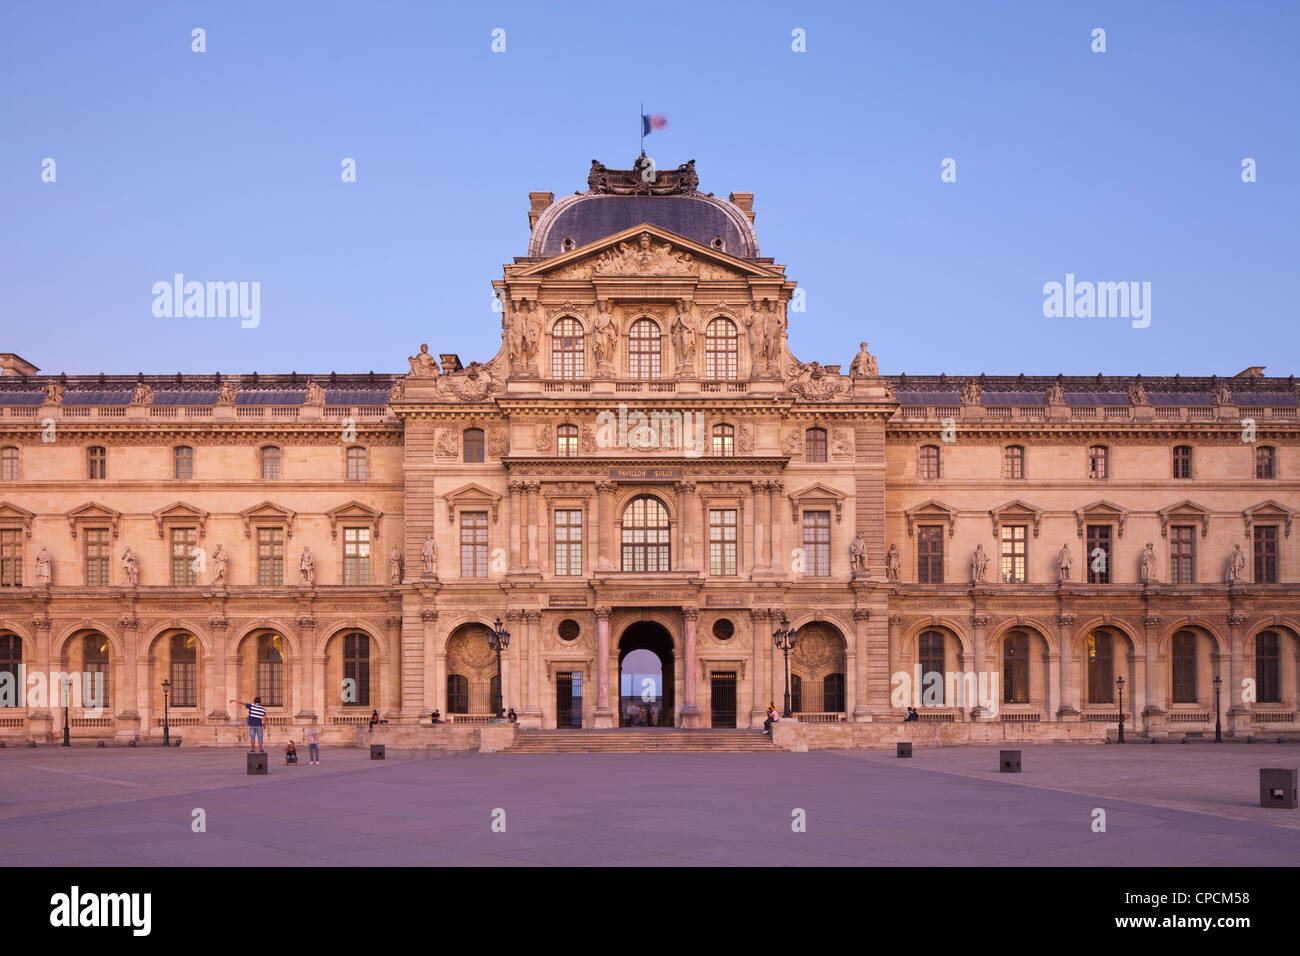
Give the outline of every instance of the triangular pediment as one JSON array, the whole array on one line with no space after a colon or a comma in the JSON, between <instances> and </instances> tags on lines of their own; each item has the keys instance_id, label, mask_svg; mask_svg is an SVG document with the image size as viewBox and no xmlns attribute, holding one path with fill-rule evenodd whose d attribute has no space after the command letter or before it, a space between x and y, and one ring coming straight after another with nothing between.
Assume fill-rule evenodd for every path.
<instances>
[{"instance_id":1,"label":"triangular pediment","mask_svg":"<svg viewBox=\"0 0 1300 956\"><path fill-rule=\"evenodd\" d=\"M925 502L905 510L908 537L914 536L916 523L942 523L948 525L949 537L954 534L957 510L936 499L930 499Z\"/></svg>"},{"instance_id":2,"label":"triangular pediment","mask_svg":"<svg viewBox=\"0 0 1300 956\"><path fill-rule=\"evenodd\" d=\"M1289 537L1291 533L1295 510L1272 499L1268 499L1242 511L1247 537L1251 534L1253 524L1257 522L1270 521L1283 521L1285 525L1285 535Z\"/></svg>"},{"instance_id":3,"label":"triangular pediment","mask_svg":"<svg viewBox=\"0 0 1300 956\"><path fill-rule=\"evenodd\" d=\"M90 501L65 513L72 533L72 537L76 537L79 526L95 524L108 524L111 528L114 539L118 536L118 529L121 516L120 512L96 502Z\"/></svg>"},{"instance_id":4,"label":"triangular pediment","mask_svg":"<svg viewBox=\"0 0 1300 956\"><path fill-rule=\"evenodd\" d=\"M164 536L165 525L169 522L192 522L196 524L199 530L199 536L204 538L206 529L206 522L209 516L207 511L182 501L176 501L169 505L152 512L156 525L157 533L160 538Z\"/></svg>"},{"instance_id":5,"label":"triangular pediment","mask_svg":"<svg viewBox=\"0 0 1300 956\"><path fill-rule=\"evenodd\" d=\"M325 512L330 522L331 536L337 538L337 527L340 522L347 522L353 524L365 524L371 528L373 537L377 538L379 534L379 528L382 512L358 501L353 500Z\"/></svg>"},{"instance_id":6,"label":"triangular pediment","mask_svg":"<svg viewBox=\"0 0 1300 956\"><path fill-rule=\"evenodd\" d=\"M493 524L497 523L499 506L502 495L473 481L443 495L447 508L448 522L454 524L456 508L487 507L491 510Z\"/></svg>"},{"instance_id":7,"label":"triangular pediment","mask_svg":"<svg viewBox=\"0 0 1300 956\"><path fill-rule=\"evenodd\" d=\"M10 526L21 525L25 531L26 537L30 538L32 533L32 522L34 518L34 513L22 508L7 501L1 501L0 506L0 524L5 524Z\"/></svg>"},{"instance_id":8,"label":"triangular pediment","mask_svg":"<svg viewBox=\"0 0 1300 956\"><path fill-rule=\"evenodd\" d=\"M1105 499L1100 499L1075 510L1078 537L1083 537L1085 525L1091 523L1113 522L1117 524L1118 536L1123 537L1129 509Z\"/></svg>"},{"instance_id":9,"label":"triangular pediment","mask_svg":"<svg viewBox=\"0 0 1300 956\"><path fill-rule=\"evenodd\" d=\"M509 278L604 279L662 277L692 277L704 280L763 278L782 278L779 270L756 265L649 223L643 223L539 262L508 270Z\"/></svg>"},{"instance_id":10,"label":"triangular pediment","mask_svg":"<svg viewBox=\"0 0 1300 956\"><path fill-rule=\"evenodd\" d=\"M246 537L251 537L252 526L255 522L284 524L288 537L292 537L294 522L296 518L296 513L289 509L269 501L264 501L256 505L244 510L239 513L243 523Z\"/></svg>"},{"instance_id":11,"label":"triangular pediment","mask_svg":"<svg viewBox=\"0 0 1300 956\"><path fill-rule=\"evenodd\" d=\"M1168 537L1168 528L1170 521L1180 519L1198 521L1202 526L1202 538L1208 534L1208 524L1211 513L1211 509L1186 499L1178 503L1158 510L1157 513L1161 521L1161 529L1162 537Z\"/></svg>"},{"instance_id":12,"label":"triangular pediment","mask_svg":"<svg viewBox=\"0 0 1300 956\"><path fill-rule=\"evenodd\" d=\"M1032 520L1034 537L1038 537L1043 509L1019 499L1015 499L989 511L993 524L993 532L995 539L999 534L1000 525L1006 522L1018 520Z\"/></svg>"},{"instance_id":13,"label":"triangular pediment","mask_svg":"<svg viewBox=\"0 0 1300 956\"><path fill-rule=\"evenodd\" d=\"M792 506L792 521L798 522L798 510L801 504L833 504L836 511L836 523L841 523L843 504L848 495L820 482L815 482L789 495Z\"/></svg>"}]
</instances>

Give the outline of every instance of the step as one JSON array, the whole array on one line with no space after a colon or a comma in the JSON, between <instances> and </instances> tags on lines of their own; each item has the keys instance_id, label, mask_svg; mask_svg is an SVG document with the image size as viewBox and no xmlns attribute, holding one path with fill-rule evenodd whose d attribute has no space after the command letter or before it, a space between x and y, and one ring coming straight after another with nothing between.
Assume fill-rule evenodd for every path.
<instances>
[{"instance_id":1,"label":"step","mask_svg":"<svg viewBox=\"0 0 1300 956\"><path fill-rule=\"evenodd\" d=\"M612 730L597 730L521 731L507 753L625 753L670 752L720 753L733 752L781 752L763 731L735 730Z\"/></svg>"}]
</instances>

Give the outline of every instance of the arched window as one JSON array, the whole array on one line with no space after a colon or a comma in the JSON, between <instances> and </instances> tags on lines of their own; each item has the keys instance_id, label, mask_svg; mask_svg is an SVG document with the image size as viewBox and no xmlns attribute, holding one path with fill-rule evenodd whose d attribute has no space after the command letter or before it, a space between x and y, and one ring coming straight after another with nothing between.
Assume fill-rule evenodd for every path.
<instances>
[{"instance_id":1,"label":"arched window","mask_svg":"<svg viewBox=\"0 0 1300 956\"><path fill-rule=\"evenodd\" d=\"M1276 477L1275 449L1270 446L1259 446L1256 450L1256 479L1272 479Z\"/></svg>"},{"instance_id":2,"label":"arched window","mask_svg":"<svg viewBox=\"0 0 1300 956\"><path fill-rule=\"evenodd\" d=\"M727 424L719 424L712 427L712 454L716 457L730 457L735 455L735 443L734 426Z\"/></svg>"},{"instance_id":3,"label":"arched window","mask_svg":"<svg viewBox=\"0 0 1300 956\"><path fill-rule=\"evenodd\" d=\"M805 436L805 461L810 462L826 462L828 458L828 430L818 427L806 429Z\"/></svg>"},{"instance_id":4,"label":"arched window","mask_svg":"<svg viewBox=\"0 0 1300 956\"><path fill-rule=\"evenodd\" d=\"M716 318L709 322L706 331L706 349L705 378L713 380L727 380L736 379L738 372L738 334L736 325L730 320L725 318Z\"/></svg>"},{"instance_id":5,"label":"arched window","mask_svg":"<svg viewBox=\"0 0 1300 956\"><path fill-rule=\"evenodd\" d=\"M88 475L91 480L101 480L106 479L106 449L102 446L90 446L88 450Z\"/></svg>"},{"instance_id":6,"label":"arched window","mask_svg":"<svg viewBox=\"0 0 1300 956\"><path fill-rule=\"evenodd\" d=\"M943 633L936 631L926 631L921 634L918 641L918 658L921 669L921 698L924 705L944 705L944 686L946 665L945 654L945 639Z\"/></svg>"},{"instance_id":7,"label":"arched window","mask_svg":"<svg viewBox=\"0 0 1300 956\"><path fill-rule=\"evenodd\" d=\"M1108 455L1108 447L1100 445L1094 445L1089 448L1089 478L1104 479L1109 476Z\"/></svg>"},{"instance_id":8,"label":"arched window","mask_svg":"<svg viewBox=\"0 0 1300 956\"><path fill-rule=\"evenodd\" d=\"M463 462L468 463L484 463L485 457L484 430L477 428L469 428L463 432Z\"/></svg>"},{"instance_id":9,"label":"arched window","mask_svg":"<svg viewBox=\"0 0 1300 956\"><path fill-rule=\"evenodd\" d=\"M1255 660L1257 701L1261 703L1281 703L1280 686L1280 642L1278 633L1266 631L1256 636L1255 643ZM0 671L5 667L0 657Z\"/></svg>"},{"instance_id":10,"label":"arched window","mask_svg":"<svg viewBox=\"0 0 1300 956\"><path fill-rule=\"evenodd\" d=\"M108 708L110 700L110 646L108 640L104 635L96 633L83 637L83 676L82 703L84 707L93 707Z\"/></svg>"},{"instance_id":11,"label":"arched window","mask_svg":"<svg viewBox=\"0 0 1300 956\"><path fill-rule=\"evenodd\" d=\"M926 445L920 449L918 465L918 476L923 479L934 480L940 478L940 452L938 446Z\"/></svg>"},{"instance_id":12,"label":"arched window","mask_svg":"<svg viewBox=\"0 0 1300 956\"><path fill-rule=\"evenodd\" d=\"M363 481L367 479L367 467L368 457L366 447L350 446L346 453L346 479L352 481Z\"/></svg>"},{"instance_id":13,"label":"arched window","mask_svg":"<svg viewBox=\"0 0 1300 956\"><path fill-rule=\"evenodd\" d=\"M577 457L579 450L579 430L577 425L571 424L563 424L558 427L557 434L558 456L563 457Z\"/></svg>"},{"instance_id":14,"label":"arched window","mask_svg":"<svg viewBox=\"0 0 1300 956\"><path fill-rule=\"evenodd\" d=\"M566 317L558 320L552 328L552 377L558 379L582 379L585 374L585 356L583 326L576 318Z\"/></svg>"},{"instance_id":15,"label":"arched window","mask_svg":"<svg viewBox=\"0 0 1300 956\"><path fill-rule=\"evenodd\" d=\"M170 668L170 701L172 706L181 707L197 707L197 638L190 634L178 634L171 637L169 650Z\"/></svg>"},{"instance_id":16,"label":"arched window","mask_svg":"<svg viewBox=\"0 0 1300 956\"><path fill-rule=\"evenodd\" d=\"M1178 479L1192 479L1192 446L1180 445L1173 448L1173 478Z\"/></svg>"},{"instance_id":17,"label":"arched window","mask_svg":"<svg viewBox=\"0 0 1300 956\"><path fill-rule=\"evenodd\" d=\"M1110 703L1114 701L1113 644L1113 637L1109 632L1102 631L1090 633L1087 639L1087 669L1088 699L1089 703Z\"/></svg>"},{"instance_id":18,"label":"arched window","mask_svg":"<svg viewBox=\"0 0 1300 956\"><path fill-rule=\"evenodd\" d=\"M283 706L283 637L277 634L269 634L258 637L256 694L260 697L263 705L269 707Z\"/></svg>"},{"instance_id":19,"label":"arched window","mask_svg":"<svg viewBox=\"0 0 1300 956\"><path fill-rule=\"evenodd\" d=\"M370 706L370 639L365 633L349 633L344 636L343 659L344 692L343 703L351 705Z\"/></svg>"},{"instance_id":20,"label":"arched window","mask_svg":"<svg viewBox=\"0 0 1300 956\"><path fill-rule=\"evenodd\" d=\"M802 692L802 679L799 675L791 673L790 678L790 707L792 712L797 713L801 712L803 707Z\"/></svg>"},{"instance_id":21,"label":"arched window","mask_svg":"<svg viewBox=\"0 0 1300 956\"><path fill-rule=\"evenodd\" d=\"M469 682L467 677L457 674L449 674L447 678L447 714L467 714L469 710Z\"/></svg>"},{"instance_id":22,"label":"arched window","mask_svg":"<svg viewBox=\"0 0 1300 956\"><path fill-rule=\"evenodd\" d=\"M8 674L7 683L16 691L11 694L0 695L0 707L26 707L25 697L24 674L22 667L22 640L15 634L0 635L0 677Z\"/></svg>"},{"instance_id":23,"label":"arched window","mask_svg":"<svg viewBox=\"0 0 1300 956\"><path fill-rule=\"evenodd\" d=\"M17 481L19 476L19 449L15 446L9 446L0 451L0 480L7 481Z\"/></svg>"},{"instance_id":24,"label":"arched window","mask_svg":"<svg viewBox=\"0 0 1300 956\"><path fill-rule=\"evenodd\" d=\"M174 478L178 480L192 480L194 476L194 449L189 446L179 446L174 449Z\"/></svg>"},{"instance_id":25,"label":"arched window","mask_svg":"<svg viewBox=\"0 0 1300 956\"><path fill-rule=\"evenodd\" d=\"M1008 635L1004 642L1004 703L1029 703L1029 636L1021 631Z\"/></svg>"},{"instance_id":26,"label":"arched window","mask_svg":"<svg viewBox=\"0 0 1300 956\"><path fill-rule=\"evenodd\" d=\"M1013 445L1004 448L1003 461L1003 479L1016 480L1025 478L1025 451L1023 446Z\"/></svg>"},{"instance_id":27,"label":"arched window","mask_svg":"<svg viewBox=\"0 0 1300 956\"><path fill-rule=\"evenodd\" d=\"M844 712L846 708L845 703L845 676L841 673L830 673L823 680L823 709L827 712Z\"/></svg>"},{"instance_id":28,"label":"arched window","mask_svg":"<svg viewBox=\"0 0 1300 956\"><path fill-rule=\"evenodd\" d=\"M661 377L662 335L658 325L650 319L643 318L635 321L629 331L629 353L628 374L632 380L655 380Z\"/></svg>"},{"instance_id":29,"label":"arched window","mask_svg":"<svg viewBox=\"0 0 1300 956\"><path fill-rule=\"evenodd\" d=\"M646 494L633 499L624 510L622 520L622 571L653 572L670 570L670 525L667 508L656 498Z\"/></svg>"},{"instance_id":30,"label":"arched window","mask_svg":"<svg viewBox=\"0 0 1300 956\"><path fill-rule=\"evenodd\" d=\"M265 446L260 449L260 467L262 480L278 480L280 476L281 453L279 448L275 446Z\"/></svg>"},{"instance_id":31,"label":"arched window","mask_svg":"<svg viewBox=\"0 0 1300 956\"><path fill-rule=\"evenodd\" d=\"M1177 703L1195 703L1197 699L1197 635L1190 631L1180 631L1173 637L1172 654L1172 702Z\"/></svg>"}]
</instances>

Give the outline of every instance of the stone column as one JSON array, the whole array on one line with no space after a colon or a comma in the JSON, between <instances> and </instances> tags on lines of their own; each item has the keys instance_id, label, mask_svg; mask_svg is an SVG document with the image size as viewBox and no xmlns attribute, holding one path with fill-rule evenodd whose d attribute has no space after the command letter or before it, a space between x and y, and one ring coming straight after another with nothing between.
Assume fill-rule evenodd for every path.
<instances>
[{"instance_id":1,"label":"stone column","mask_svg":"<svg viewBox=\"0 0 1300 956\"><path fill-rule=\"evenodd\" d=\"M1223 688L1226 706L1226 722L1229 734L1235 736L1239 729L1248 735L1251 731L1251 719L1252 705L1242 700L1245 642L1248 620L1248 616L1234 611L1228 615L1229 635L1229 674Z\"/></svg>"},{"instance_id":2,"label":"stone column","mask_svg":"<svg viewBox=\"0 0 1300 956\"><path fill-rule=\"evenodd\" d=\"M534 481L525 482L528 503L527 512L528 517L527 540L528 555L526 570L530 572L539 572L538 554L539 512L540 482Z\"/></svg>"},{"instance_id":3,"label":"stone column","mask_svg":"<svg viewBox=\"0 0 1300 956\"><path fill-rule=\"evenodd\" d=\"M524 712L523 687L524 665L527 659L528 645L528 636L526 632L525 611L518 609L507 609L504 618L512 635L509 648L502 657L502 698L501 705L503 709L515 708L517 714Z\"/></svg>"},{"instance_id":4,"label":"stone column","mask_svg":"<svg viewBox=\"0 0 1300 956\"><path fill-rule=\"evenodd\" d=\"M696 551L693 515L694 494L696 483L691 480L685 480L677 483L675 487L678 494L678 506L681 547L681 556L680 569L685 570L697 570L699 566L696 560Z\"/></svg>"},{"instance_id":5,"label":"stone column","mask_svg":"<svg viewBox=\"0 0 1300 956\"><path fill-rule=\"evenodd\" d=\"M207 695L211 705L208 711L208 720L227 722L230 718L226 706L230 700L227 681L227 669L229 652L228 619L221 617L213 617L208 619L208 624L212 647L210 655L209 667L205 667L205 674L208 678Z\"/></svg>"},{"instance_id":6,"label":"stone column","mask_svg":"<svg viewBox=\"0 0 1300 956\"><path fill-rule=\"evenodd\" d=\"M522 542L526 540L525 519L522 492L525 484L519 480L511 480L508 484L510 499L509 520L510 524L509 545L509 573L516 574L522 570L521 553Z\"/></svg>"},{"instance_id":7,"label":"stone column","mask_svg":"<svg viewBox=\"0 0 1300 956\"><path fill-rule=\"evenodd\" d=\"M324 665L324 648L317 650L315 636L316 620L309 614L300 614L296 620L300 652L291 659L292 689L292 704L298 711L293 717L307 719L316 716L324 723L326 705L329 698L328 690L325 686ZM322 672L318 681L315 677L315 660L320 655Z\"/></svg>"},{"instance_id":8,"label":"stone column","mask_svg":"<svg viewBox=\"0 0 1300 956\"><path fill-rule=\"evenodd\" d=\"M434 708L438 710L444 721L448 720L447 701L447 656L444 650L439 650L433 656L432 678L434 686L432 700Z\"/></svg>"},{"instance_id":9,"label":"stone column","mask_svg":"<svg viewBox=\"0 0 1300 956\"><path fill-rule=\"evenodd\" d=\"M903 627L904 619L902 615L892 614L888 618L888 681L892 682L894 673L905 669L912 673L912 669L903 667L906 663L902 654ZM887 682L883 688L872 688L876 692L872 695L871 703L883 712L893 712L893 705L890 696L892 692L892 684ZM903 702L903 707L912 706L912 698Z\"/></svg>"},{"instance_id":10,"label":"stone column","mask_svg":"<svg viewBox=\"0 0 1300 956\"><path fill-rule=\"evenodd\" d=\"M698 607L687 606L682 609L684 635L683 690L684 704L681 710L683 718L683 728L696 728L701 726L701 719L697 703L696 690L698 665L696 635L696 628L699 612Z\"/></svg>"},{"instance_id":11,"label":"stone column","mask_svg":"<svg viewBox=\"0 0 1300 956\"><path fill-rule=\"evenodd\" d=\"M1159 618L1158 614L1148 613L1143 616L1145 653L1135 656L1133 676L1134 696L1132 711L1134 715L1133 726L1138 728L1138 714L1143 717L1146 732L1164 732L1166 720L1166 710L1159 704L1160 696L1158 687L1160 674L1157 652Z\"/></svg>"},{"instance_id":12,"label":"stone column","mask_svg":"<svg viewBox=\"0 0 1300 956\"><path fill-rule=\"evenodd\" d=\"M50 686L51 658L50 635L51 619L39 613L31 620L35 646L34 664L38 673L44 675L43 679L46 683L45 699L36 702L36 706L28 709L28 732L39 744L51 741L55 722L56 705L61 701L60 690L55 686ZM23 705L27 704L28 686L24 677L18 689ZM24 666L29 675L31 670Z\"/></svg>"},{"instance_id":13,"label":"stone column","mask_svg":"<svg viewBox=\"0 0 1300 956\"><path fill-rule=\"evenodd\" d=\"M989 618L986 614L976 612L971 618L973 651L973 660L969 667L978 677L984 671L985 648ZM977 700L973 703L966 700L968 719L975 720L981 718L981 710Z\"/></svg>"},{"instance_id":14,"label":"stone column","mask_svg":"<svg viewBox=\"0 0 1300 956\"><path fill-rule=\"evenodd\" d=\"M753 513L753 564L751 571L759 571L764 569L763 556L763 544L765 536L765 529L771 522L765 523L763 515L762 504L767 498L763 493L765 483L761 481L751 481Z\"/></svg>"},{"instance_id":15,"label":"stone column","mask_svg":"<svg viewBox=\"0 0 1300 956\"><path fill-rule=\"evenodd\" d=\"M766 673L767 650L771 645L771 621L769 612L765 609L751 609L752 662L751 667L751 728L761 728L766 718L766 708L770 700L770 679Z\"/></svg>"},{"instance_id":16,"label":"stone column","mask_svg":"<svg viewBox=\"0 0 1300 956\"><path fill-rule=\"evenodd\" d=\"M783 573L784 565L780 549L782 520L780 497L784 488L783 481L775 480L766 482L769 495L769 502L766 511L768 522L768 532L765 551L766 555L766 568L773 573Z\"/></svg>"},{"instance_id":17,"label":"stone column","mask_svg":"<svg viewBox=\"0 0 1300 956\"><path fill-rule=\"evenodd\" d=\"M528 726L541 727L542 712L540 705L540 686L543 663L540 644L542 612L538 610L529 610L524 613L527 638L527 652L524 665L527 690L525 702L524 717Z\"/></svg>"},{"instance_id":18,"label":"stone column","mask_svg":"<svg viewBox=\"0 0 1300 956\"><path fill-rule=\"evenodd\" d=\"M422 653L419 658L423 663L421 682L423 689L421 705L417 720L431 716L436 696L436 686L434 678L433 651L436 640L436 623L439 615L436 608L420 608Z\"/></svg>"},{"instance_id":19,"label":"stone column","mask_svg":"<svg viewBox=\"0 0 1300 956\"><path fill-rule=\"evenodd\" d=\"M597 644L596 657L594 665L597 695L597 700L593 723L596 729L617 727L617 722L610 705L609 678L610 635L610 609L606 607L596 607L595 612L597 628Z\"/></svg>"},{"instance_id":20,"label":"stone column","mask_svg":"<svg viewBox=\"0 0 1300 956\"><path fill-rule=\"evenodd\" d=\"M388 720L398 715L401 705L401 678L400 665L401 657L402 619L401 614L392 614L385 618L388 652L383 665L380 690L381 714Z\"/></svg>"},{"instance_id":21,"label":"stone column","mask_svg":"<svg viewBox=\"0 0 1300 956\"><path fill-rule=\"evenodd\" d=\"M854 654L846 660L847 670L846 706L848 719L857 722L871 721L873 714L868 698L868 664L871 656L868 651L868 623L871 617L869 608L859 607L853 609L854 633Z\"/></svg>"},{"instance_id":22,"label":"stone column","mask_svg":"<svg viewBox=\"0 0 1300 956\"><path fill-rule=\"evenodd\" d=\"M1049 668L1052 668L1051 675L1057 682L1056 709L1052 710L1049 705L1049 719L1055 718L1064 721L1077 721L1081 717L1075 704L1079 696L1075 683L1077 679L1073 662L1074 625L1077 617L1072 613L1062 612L1057 616L1058 630L1058 656L1055 662L1049 661Z\"/></svg>"},{"instance_id":23,"label":"stone column","mask_svg":"<svg viewBox=\"0 0 1300 956\"><path fill-rule=\"evenodd\" d=\"M141 724L138 698L140 685L138 669L141 664L138 645L138 634L139 622L133 613L119 618L119 625L124 655L121 669L122 685L116 697L118 709L114 736L125 739L138 739L141 732ZM113 711L113 705L110 701L109 712Z\"/></svg>"},{"instance_id":24,"label":"stone column","mask_svg":"<svg viewBox=\"0 0 1300 956\"><path fill-rule=\"evenodd\" d=\"M598 498L597 520L598 524L597 532L598 552L597 571L612 571L612 566L610 556L613 527L612 518L612 502L615 485L608 481L598 481L595 485Z\"/></svg>"}]
</instances>

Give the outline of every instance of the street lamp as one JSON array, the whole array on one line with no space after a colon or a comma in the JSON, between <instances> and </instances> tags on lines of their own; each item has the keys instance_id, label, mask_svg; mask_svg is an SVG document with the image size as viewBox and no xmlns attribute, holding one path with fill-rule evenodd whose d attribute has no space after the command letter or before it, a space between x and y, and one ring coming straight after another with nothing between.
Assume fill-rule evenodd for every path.
<instances>
[{"instance_id":1,"label":"street lamp","mask_svg":"<svg viewBox=\"0 0 1300 956\"><path fill-rule=\"evenodd\" d=\"M164 679L161 684L164 699L163 745L166 747L170 746L169 737L169 719L168 704L170 685L169 679Z\"/></svg>"},{"instance_id":2,"label":"street lamp","mask_svg":"<svg viewBox=\"0 0 1300 956\"><path fill-rule=\"evenodd\" d=\"M777 648L783 651L785 660L785 692L783 718L793 718L791 707L789 654L797 642L796 634L790 630L787 617L783 611L780 624L773 634L774 643Z\"/></svg>"},{"instance_id":3,"label":"street lamp","mask_svg":"<svg viewBox=\"0 0 1300 956\"><path fill-rule=\"evenodd\" d=\"M497 689L493 701L493 711L495 716L499 717L503 716L502 697L502 675L501 654L509 645L511 635L504 627L499 616L495 621L493 630L487 637L489 648L496 653L497 663Z\"/></svg>"},{"instance_id":4,"label":"street lamp","mask_svg":"<svg viewBox=\"0 0 1300 956\"><path fill-rule=\"evenodd\" d=\"M1124 743L1124 727L1123 696L1124 678L1121 676L1116 679L1116 685L1118 689L1119 709L1118 743Z\"/></svg>"},{"instance_id":5,"label":"street lamp","mask_svg":"<svg viewBox=\"0 0 1300 956\"><path fill-rule=\"evenodd\" d=\"M1214 682L1216 701L1215 742L1222 742L1221 715L1221 709L1220 696L1222 681L1221 676L1216 675Z\"/></svg>"},{"instance_id":6,"label":"street lamp","mask_svg":"<svg viewBox=\"0 0 1300 956\"><path fill-rule=\"evenodd\" d=\"M62 681L64 695L65 711L65 719L63 731L62 747L70 747L70 728L69 713L71 678L65 676Z\"/></svg>"}]
</instances>

